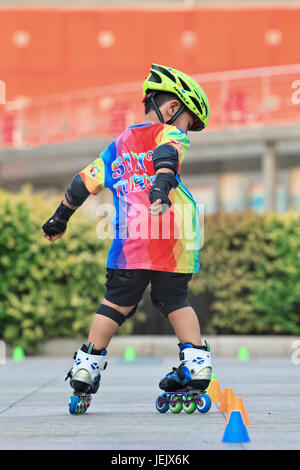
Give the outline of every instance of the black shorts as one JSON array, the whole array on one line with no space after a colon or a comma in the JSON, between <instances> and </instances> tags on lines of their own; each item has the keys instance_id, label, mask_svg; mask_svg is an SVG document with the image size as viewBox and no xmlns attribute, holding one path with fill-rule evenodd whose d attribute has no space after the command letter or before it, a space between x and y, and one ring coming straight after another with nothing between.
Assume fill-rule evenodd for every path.
<instances>
[{"instance_id":1,"label":"black shorts","mask_svg":"<svg viewBox=\"0 0 300 470\"><path fill-rule=\"evenodd\" d=\"M187 299L188 295L188 282L192 279L192 274L180 273L175 273L159 271L134 269L115 269L107 268L106 281L106 288L105 299L119 306L135 306L135 310L143 295L149 283L151 283L151 289L150 294L153 305L166 317L172 312L176 310L190 305Z\"/></svg>"}]
</instances>

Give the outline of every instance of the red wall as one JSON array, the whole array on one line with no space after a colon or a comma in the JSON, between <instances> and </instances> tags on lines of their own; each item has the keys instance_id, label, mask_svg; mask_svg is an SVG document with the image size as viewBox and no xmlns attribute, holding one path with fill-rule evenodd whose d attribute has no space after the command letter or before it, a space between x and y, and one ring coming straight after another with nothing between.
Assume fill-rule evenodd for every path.
<instances>
[{"instance_id":1,"label":"red wall","mask_svg":"<svg viewBox=\"0 0 300 470\"><path fill-rule=\"evenodd\" d=\"M0 79L6 82L7 101L18 95L33 96L46 95L76 89L81 89L108 84L143 80L147 74L151 62L163 63L192 74L207 72L276 65L299 63L300 51L300 8L267 7L261 8L242 8L201 7L192 9L148 9L144 8L112 9L0 9ZM109 47L100 47L97 38L100 31L111 31L115 42ZM30 34L30 42L24 47L16 47L13 37L17 31L24 31ZM266 40L266 33L273 30L276 44L270 45ZM181 40L192 33L192 45Z\"/></svg>"}]
</instances>

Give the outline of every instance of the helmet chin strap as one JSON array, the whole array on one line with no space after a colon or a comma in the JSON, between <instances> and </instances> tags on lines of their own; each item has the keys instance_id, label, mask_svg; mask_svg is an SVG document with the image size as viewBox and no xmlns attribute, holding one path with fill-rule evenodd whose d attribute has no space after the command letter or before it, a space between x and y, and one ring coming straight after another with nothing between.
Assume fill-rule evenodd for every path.
<instances>
[{"instance_id":1,"label":"helmet chin strap","mask_svg":"<svg viewBox=\"0 0 300 470\"><path fill-rule=\"evenodd\" d=\"M186 111L186 108L183 104L180 108L174 115L171 119L166 122L166 124L172 124L180 115L185 109Z\"/></svg>"},{"instance_id":2,"label":"helmet chin strap","mask_svg":"<svg viewBox=\"0 0 300 470\"><path fill-rule=\"evenodd\" d=\"M155 101L156 92L152 92L148 94L147 98L149 98L150 99L154 109L161 123L168 124L172 124L186 108L184 105L182 105L172 118L165 122L164 120L161 112Z\"/></svg>"}]
</instances>

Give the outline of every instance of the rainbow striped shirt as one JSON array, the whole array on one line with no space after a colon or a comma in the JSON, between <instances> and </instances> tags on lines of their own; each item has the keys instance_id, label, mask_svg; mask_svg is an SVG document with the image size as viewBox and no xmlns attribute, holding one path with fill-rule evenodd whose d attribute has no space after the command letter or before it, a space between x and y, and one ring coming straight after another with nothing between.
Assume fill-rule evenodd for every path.
<instances>
[{"instance_id":1,"label":"rainbow striped shirt","mask_svg":"<svg viewBox=\"0 0 300 470\"><path fill-rule=\"evenodd\" d=\"M125 269L145 269L183 273L199 272L200 227L198 207L191 194L182 184L178 174L177 178L179 183L178 188L170 190L169 197L173 205L161 216L152 216L148 213L150 204L148 194L155 177L152 158L153 152L157 146L164 144L171 144L178 150L179 158L179 168L189 148L189 141L187 135L175 126L158 123L146 123L132 126L128 128L100 154L97 159L79 173L90 194L96 194L104 188L109 188L112 192L115 211L115 215L113 223L114 235L108 254L106 266L110 268Z\"/></svg>"}]
</instances>

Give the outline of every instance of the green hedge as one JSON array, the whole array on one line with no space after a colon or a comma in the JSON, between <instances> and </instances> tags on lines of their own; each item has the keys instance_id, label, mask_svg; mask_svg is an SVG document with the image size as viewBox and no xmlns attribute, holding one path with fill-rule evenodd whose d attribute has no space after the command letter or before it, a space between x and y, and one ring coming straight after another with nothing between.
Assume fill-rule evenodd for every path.
<instances>
[{"instance_id":1,"label":"green hedge","mask_svg":"<svg viewBox=\"0 0 300 470\"><path fill-rule=\"evenodd\" d=\"M41 226L59 204L59 199L46 200L43 195L33 195L30 189L26 188L17 196L0 190L0 338L12 347L21 345L27 354L36 353L45 340L54 337L81 337L87 335L92 317L103 297L105 278L105 264L109 242L100 241L96 235L97 220L91 220L83 216L81 208L73 217L64 236L53 245L41 236ZM273 214L259 215L251 212L236 215L220 214L205 218L205 244L200 253L201 271L194 276L190 285L192 297L204 334L300 334L300 217L299 213L280 215ZM160 334L165 331L161 323L166 321L151 313L150 303L144 300L134 318L124 323L118 333Z\"/></svg>"},{"instance_id":2,"label":"green hedge","mask_svg":"<svg viewBox=\"0 0 300 470\"><path fill-rule=\"evenodd\" d=\"M92 317L104 297L105 267L107 245L96 237L96 222L86 218L81 214L81 209L74 215L65 235L55 243L50 243L41 235L41 226L52 214L60 200L54 199L46 203L42 196L35 196L26 188L20 195L14 196L5 192L0 192L0 337L12 347L20 344L28 354L37 352L44 340L53 337L78 337L87 335Z\"/></svg>"},{"instance_id":3,"label":"green hedge","mask_svg":"<svg viewBox=\"0 0 300 470\"><path fill-rule=\"evenodd\" d=\"M210 299L205 311L201 312L201 300L198 314L201 322L202 315L208 317L206 333L219 334L300 334L300 213L295 213L280 215L271 213L263 215L247 212L247 213L230 215L222 214L207 217L205 221L205 245L201 252L201 270L194 278L191 284L191 290L196 296Z\"/></svg>"}]
</instances>

